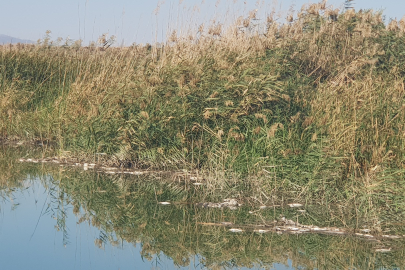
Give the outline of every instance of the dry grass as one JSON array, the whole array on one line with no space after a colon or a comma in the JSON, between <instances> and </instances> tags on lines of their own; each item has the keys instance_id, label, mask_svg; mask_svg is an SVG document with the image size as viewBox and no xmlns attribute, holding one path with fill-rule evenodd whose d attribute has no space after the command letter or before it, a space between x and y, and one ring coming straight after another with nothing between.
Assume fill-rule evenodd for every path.
<instances>
[{"instance_id":1,"label":"dry grass","mask_svg":"<svg viewBox=\"0 0 405 270\"><path fill-rule=\"evenodd\" d=\"M165 46L135 46L123 48L103 47L81 47L80 43L69 46L50 46L49 40L37 46L1 46L0 51L1 81L0 92L0 131L3 137L17 136L58 141L60 149L91 153L107 153L121 165L208 170L219 178L231 172L241 175L263 176L257 185L271 189L289 182L288 188L300 193L322 190L331 183L346 183L348 179L361 179L361 185L383 192L388 186L375 180L392 174L393 170L400 178L404 168L404 59L405 20L393 21L386 27L383 23L381 13L371 11L335 10L323 2L305 7L296 15L290 15L285 24L280 24L270 15L260 29L254 26L256 11L228 26L215 23L207 27L201 26L195 35L180 36L176 31L171 33Z\"/></svg>"}]
</instances>

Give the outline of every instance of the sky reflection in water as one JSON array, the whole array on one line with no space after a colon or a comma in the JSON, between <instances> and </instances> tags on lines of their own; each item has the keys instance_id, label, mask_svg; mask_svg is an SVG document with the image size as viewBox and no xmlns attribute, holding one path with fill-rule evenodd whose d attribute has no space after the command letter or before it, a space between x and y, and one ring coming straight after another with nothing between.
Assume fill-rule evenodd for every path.
<instances>
[{"instance_id":1,"label":"sky reflection in water","mask_svg":"<svg viewBox=\"0 0 405 270\"><path fill-rule=\"evenodd\" d=\"M204 268L200 265L197 257L191 260L190 266L182 268L174 265L171 259L162 254L158 257L154 256L152 260L143 259L140 253L141 249L140 243L135 247L131 244L124 242L117 247L113 246L109 243L100 248L95 245L95 240L100 237L100 230L90 225L88 221L78 224L79 218L72 213L73 205L66 206L67 211L66 224L68 238L64 239L63 232L57 230L56 211L54 212L48 207L51 202L49 190L44 187L40 181L32 180L25 181L26 189L18 189L9 197L1 198L0 209L0 254L1 268L10 270L17 269L108 269L199 269ZM273 267L278 270L293 269L289 260L290 266L285 266L281 264L274 264Z\"/></svg>"}]
</instances>

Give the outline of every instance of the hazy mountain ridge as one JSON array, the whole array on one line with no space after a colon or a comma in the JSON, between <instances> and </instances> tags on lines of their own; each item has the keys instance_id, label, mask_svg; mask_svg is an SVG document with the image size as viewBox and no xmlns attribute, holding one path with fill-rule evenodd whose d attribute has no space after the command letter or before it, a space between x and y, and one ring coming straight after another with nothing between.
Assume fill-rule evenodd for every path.
<instances>
[{"instance_id":1,"label":"hazy mountain ridge","mask_svg":"<svg viewBox=\"0 0 405 270\"><path fill-rule=\"evenodd\" d=\"M30 40L22 39L17 38L6 35L0 34L0 45L3 44L14 44L18 43L31 44L36 42Z\"/></svg>"}]
</instances>

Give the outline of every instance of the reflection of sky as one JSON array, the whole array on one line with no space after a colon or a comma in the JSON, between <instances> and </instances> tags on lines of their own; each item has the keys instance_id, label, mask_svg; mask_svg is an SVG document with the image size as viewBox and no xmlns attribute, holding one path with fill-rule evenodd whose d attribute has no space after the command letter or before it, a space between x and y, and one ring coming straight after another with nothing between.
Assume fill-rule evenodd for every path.
<instances>
[{"instance_id":1,"label":"reflection of sky","mask_svg":"<svg viewBox=\"0 0 405 270\"><path fill-rule=\"evenodd\" d=\"M72 212L72 207L68 208L67 224L70 243L64 248L63 241L63 232L55 230L56 220L51 217L51 212L45 213L50 199L47 195L45 190L37 180L33 187L22 192L14 192L15 199L1 203L0 224L0 262L1 269L97 269L150 269L156 266L156 260L148 261L142 261L140 254L140 245L135 247L124 242L124 248L113 247L108 243L103 250L95 246L94 241L99 235L99 230L91 226L86 222L77 225L78 218ZM170 261L162 256L159 269L168 269L167 265L171 265ZM41 211L46 214L41 215Z\"/></svg>"},{"instance_id":2,"label":"reflection of sky","mask_svg":"<svg viewBox=\"0 0 405 270\"><path fill-rule=\"evenodd\" d=\"M64 247L63 242L63 233L55 228L57 221L52 218L52 211L47 209L51 199L44 187L37 181L33 181L32 186L22 191L15 191L13 197L1 200L0 205L0 263L1 269L15 270L28 269L57 269L61 270L68 269L95 269L99 270L108 269L196 269L200 269L198 259L191 260L190 266L182 268L175 267L171 260L162 255L158 259L154 257L151 261L143 260L140 254L140 245L134 246L124 242L123 246L117 247L106 244L104 249L97 248L93 242L101 235L99 230L90 225L87 221L77 224L78 218L73 214L71 205L66 206L67 212L66 224L68 229L69 243ZM273 266L278 270L293 269L289 260L290 268L278 263Z\"/></svg>"},{"instance_id":3,"label":"reflection of sky","mask_svg":"<svg viewBox=\"0 0 405 270\"><path fill-rule=\"evenodd\" d=\"M292 263L291 260L288 260L288 266L281 264L278 263L273 265L274 269L281 270L286 270L295 269L292 267Z\"/></svg>"}]
</instances>

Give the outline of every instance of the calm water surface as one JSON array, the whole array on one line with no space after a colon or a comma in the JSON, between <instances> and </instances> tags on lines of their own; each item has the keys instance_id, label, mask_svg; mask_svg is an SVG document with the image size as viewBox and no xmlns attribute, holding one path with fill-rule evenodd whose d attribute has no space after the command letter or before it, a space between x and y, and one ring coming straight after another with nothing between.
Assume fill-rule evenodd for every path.
<instances>
[{"instance_id":1,"label":"calm water surface","mask_svg":"<svg viewBox=\"0 0 405 270\"><path fill-rule=\"evenodd\" d=\"M164 255L156 256L150 261L143 259L140 253L140 244L130 244L124 241L117 246L107 244L100 248L95 244L95 240L102 236L102 232L87 222L79 223L79 218L73 214L71 205L66 205L67 210L66 221L66 235L58 229L55 213L48 207L52 207L51 196L48 190L38 181L24 181L25 189L16 191L11 196L4 198L1 204L0 229L0 260L3 269L153 269L175 269L173 262Z\"/></svg>"},{"instance_id":2,"label":"calm water surface","mask_svg":"<svg viewBox=\"0 0 405 270\"><path fill-rule=\"evenodd\" d=\"M308 207L306 215L298 215L296 210L284 209L263 211L258 215L248 214L251 209L241 208L233 211L228 209L206 209L190 204L158 205L159 201L179 202L196 195L196 191L168 184L157 183L141 177L105 174L53 165L18 163L18 159L27 150L3 149L0 155L0 269L202 269L404 269L405 251L403 239L392 242L370 241L350 236L332 236L312 234L294 235L272 233L260 234L252 232L232 233L226 227L206 225L211 223L230 222L243 225L273 220L281 215L298 219L304 224L317 222L321 225L337 225L330 220L324 220ZM392 252L382 253L374 252L379 247L391 248Z\"/></svg>"},{"instance_id":3,"label":"calm water surface","mask_svg":"<svg viewBox=\"0 0 405 270\"><path fill-rule=\"evenodd\" d=\"M200 261L200 256L191 256L189 265L184 267L175 264L172 259L161 253L148 259L141 255L142 242L128 243L124 240L118 242L113 245L109 242L105 243L100 247L96 242L105 236L101 230L91 225L88 221L80 222L80 218L72 212L73 206L69 204L64 205L66 213L64 231L59 228L57 219L60 218L60 209L54 208L55 187L47 188L37 179L22 181L22 188L16 188L11 194L3 195L0 205L0 260L2 269L86 269L206 269ZM291 265L291 261L287 260L287 265L276 263L272 264L272 269L294 269ZM256 266L251 269L264 269L260 266ZM244 266L238 269L249 269Z\"/></svg>"}]
</instances>

